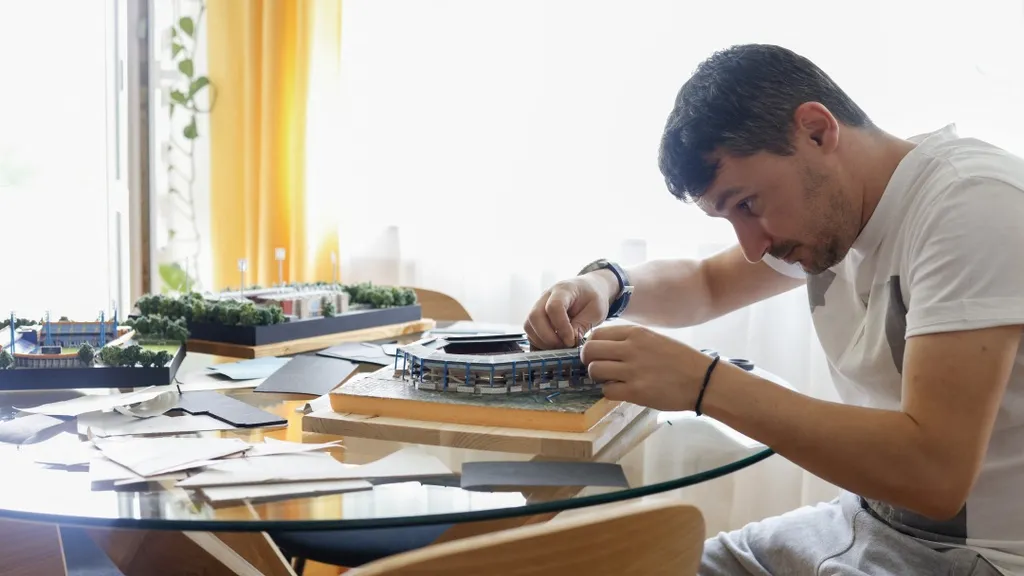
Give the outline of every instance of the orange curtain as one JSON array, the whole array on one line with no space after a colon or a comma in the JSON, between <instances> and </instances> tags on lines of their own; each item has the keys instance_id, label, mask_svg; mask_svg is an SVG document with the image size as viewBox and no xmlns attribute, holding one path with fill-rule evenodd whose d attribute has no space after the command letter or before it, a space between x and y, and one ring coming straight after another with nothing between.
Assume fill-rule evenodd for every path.
<instances>
[{"instance_id":1,"label":"orange curtain","mask_svg":"<svg viewBox=\"0 0 1024 576\"><path fill-rule=\"evenodd\" d=\"M275 249L285 249L284 282L330 280L330 244L338 245L334 231L317 231L311 243L309 226L311 208L306 187L306 154L307 110L314 29L324 28L317 18L338 20L336 41L340 41L340 0L208 0L208 75L217 99L210 116L210 187L211 239L214 289L239 286L238 259L247 259L246 285L269 285L279 282Z\"/></svg>"}]
</instances>

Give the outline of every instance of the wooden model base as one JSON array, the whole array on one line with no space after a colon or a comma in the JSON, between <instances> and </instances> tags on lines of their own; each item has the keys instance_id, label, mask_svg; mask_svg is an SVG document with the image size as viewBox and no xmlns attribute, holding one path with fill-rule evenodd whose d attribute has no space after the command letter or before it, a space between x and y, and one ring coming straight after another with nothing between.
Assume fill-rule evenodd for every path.
<instances>
[{"instance_id":1,"label":"wooden model base","mask_svg":"<svg viewBox=\"0 0 1024 576\"><path fill-rule=\"evenodd\" d=\"M334 345L346 342L360 342L391 339L432 329L437 325L434 320L425 318L414 321L323 335L314 337L257 346L251 346L191 339L187 340L187 351L192 352L247 359L294 354L324 349Z\"/></svg>"},{"instance_id":2,"label":"wooden model base","mask_svg":"<svg viewBox=\"0 0 1024 576\"><path fill-rule=\"evenodd\" d=\"M599 390L579 391L551 388L530 392L495 394L418 389L410 377L403 379L396 376L394 367L386 366L372 373L354 377L332 391L329 395L333 412L457 424L565 432L587 432L619 404L605 399Z\"/></svg>"},{"instance_id":3,"label":"wooden model base","mask_svg":"<svg viewBox=\"0 0 1024 576\"><path fill-rule=\"evenodd\" d=\"M314 433L470 449L527 454L562 459L591 459L630 425L652 411L648 408L626 403L615 403L610 412L594 426L585 432L564 432L492 426L482 426L381 417L322 410L303 416L303 431Z\"/></svg>"}]
</instances>

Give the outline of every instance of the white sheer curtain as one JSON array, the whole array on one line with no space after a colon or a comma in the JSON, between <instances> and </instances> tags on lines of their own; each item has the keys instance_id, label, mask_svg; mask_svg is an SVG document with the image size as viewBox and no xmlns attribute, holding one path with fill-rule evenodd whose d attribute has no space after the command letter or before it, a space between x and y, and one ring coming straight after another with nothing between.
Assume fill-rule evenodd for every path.
<instances>
[{"instance_id":1,"label":"white sheer curtain","mask_svg":"<svg viewBox=\"0 0 1024 576\"><path fill-rule=\"evenodd\" d=\"M708 255L733 243L732 229L671 198L656 167L657 143L673 98L696 64L715 50L737 43L765 42L785 45L813 59L840 83L884 129L905 137L955 122L961 131L1024 154L1024 60L1024 22L1020 0L986 0L942 5L927 1L822 3L799 0L725 2L514 0L471 1L347 0L344 7L340 73L327 68L314 76L310 137L310 185L317 209L342 213L340 249L343 280L410 284L443 291L461 300L477 320L519 323L541 290L596 257L610 257L628 264L650 258ZM796 291L700 327L673 333L683 340L752 359L810 395L832 399L834 393L810 322L804 293ZM833 496L835 489L776 457L746 471L690 490L690 496L716 502L709 528L723 529Z\"/></svg>"}]
</instances>

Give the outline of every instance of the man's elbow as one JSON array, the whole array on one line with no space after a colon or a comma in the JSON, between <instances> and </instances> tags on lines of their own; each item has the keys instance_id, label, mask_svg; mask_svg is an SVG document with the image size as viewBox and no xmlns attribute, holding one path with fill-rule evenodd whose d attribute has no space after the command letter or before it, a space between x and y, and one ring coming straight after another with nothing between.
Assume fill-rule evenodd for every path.
<instances>
[{"instance_id":1,"label":"man's elbow","mask_svg":"<svg viewBox=\"0 0 1024 576\"><path fill-rule=\"evenodd\" d=\"M972 488L975 476L973 475L968 476L958 473L948 473L937 475L925 481L927 485L915 490L921 497L917 507L917 513L933 521L940 522L947 521L957 516L963 509Z\"/></svg>"}]
</instances>

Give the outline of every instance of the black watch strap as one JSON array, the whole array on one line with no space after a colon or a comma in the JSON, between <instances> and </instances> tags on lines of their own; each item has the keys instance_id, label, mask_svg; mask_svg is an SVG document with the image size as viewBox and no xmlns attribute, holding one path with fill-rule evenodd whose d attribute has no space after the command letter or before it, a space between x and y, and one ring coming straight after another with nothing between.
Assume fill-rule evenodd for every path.
<instances>
[{"instance_id":1,"label":"black watch strap","mask_svg":"<svg viewBox=\"0 0 1024 576\"><path fill-rule=\"evenodd\" d=\"M577 275L582 275L595 271L605 269L610 270L616 277L618 281L619 287L618 295L610 305L607 319L617 318L623 313L628 305L633 289L627 273L622 267L617 264L604 259L599 259L585 266Z\"/></svg>"}]
</instances>

